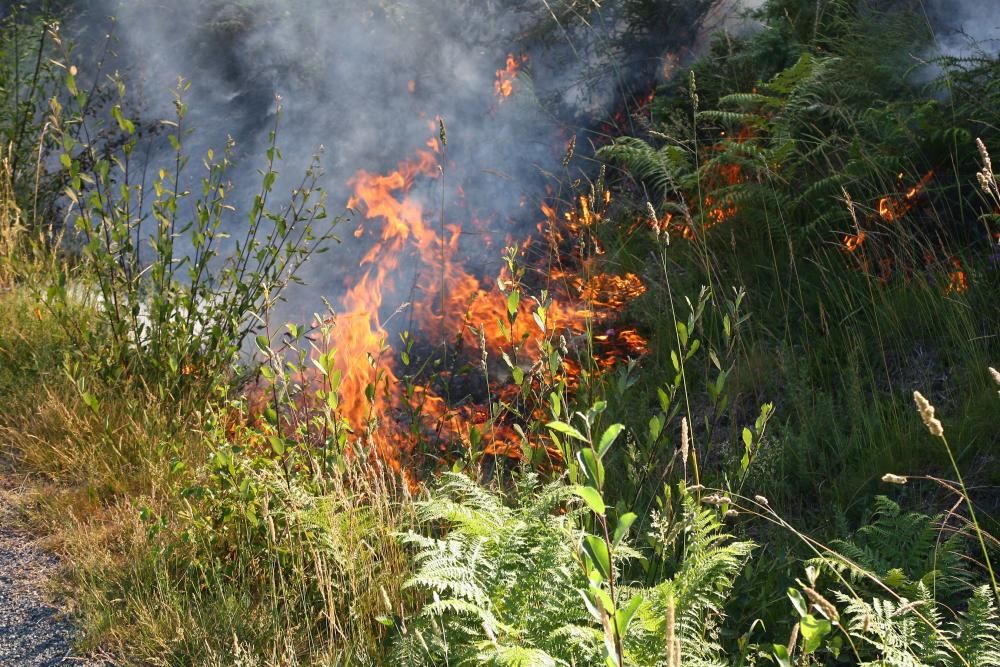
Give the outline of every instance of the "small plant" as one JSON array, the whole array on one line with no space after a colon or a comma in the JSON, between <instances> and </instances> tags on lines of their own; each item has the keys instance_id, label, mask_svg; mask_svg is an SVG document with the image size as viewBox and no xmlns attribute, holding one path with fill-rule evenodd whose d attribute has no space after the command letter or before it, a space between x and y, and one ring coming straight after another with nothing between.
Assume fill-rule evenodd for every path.
<instances>
[{"instance_id":1,"label":"small plant","mask_svg":"<svg viewBox=\"0 0 1000 667\"><path fill-rule=\"evenodd\" d=\"M964 564L964 550L960 531L945 538L940 533L946 529L942 524L945 516L931 517L918 512L903 512L897 503L884 496L877 496L861 527L849 538L831 542L832 549L855 564L876 575L885 585L902 595L913 596L919 584L944 599L968 588L971 574ZM864 579L853 575L851 568L838 566L836 560L829 560L830 564L846 573L856 582Z\"/></svg>"},{"instance_id":2,"label":"small plant","mask_svg":"<svg viewBox=\"0 0 1000 667\"><path fill-rule=\"evenodd\" d=\"M878 658L859 663L865 665L944 665L948 667L990 667L1000 665L1000 620L992 594L988 586L976 587L962 612L952 621L946 622L927 589L921 585L914 599L903 598L897 601L876 598L869 602L840 596L841 601L846 603L847 629L863 645L873 649Z\"/></svg>"},{"instance_id":3,"label":"small plant","mask_svg":"<svg viewBox=\"0 0 1000 667\"><path fill-rule=\"evenodd\" d=\"M80 239L83 272L76 274L85 287L93 290L105 325L97 336L79 342L93 360L102 361L111 377L136 377L176 399L193 388L208 388L235 359L245 342L288 285L298 281L298 269L332 237L332 223L322 230L316 226L326 218L324 194L317 184L320 172L316 158L286 202L277 207L271 202L278 175L277 118L281 117L279 99L259 189L242 225L233 219L236 209L229 201L235 186L227 178L232 165L232 141L219 156L209 149L203 161L205 172L196 191L187 190L189 156L184 152L186 106L182 96L188 84L180 82L175 99L176 114L167 137L174 150L172 165L158 169L150 191L144 187L135 156L139 140L134 123L123 115L125 85L118 80L118 103L111 107L112 118L126 138L119 152L107 156L100 145L76 141L70 129L79 124L88 95L77 86L74 67L67 67L66 82L76 113L69 114L55 101L50 121L53 135L62 145L61 161L70 175L66 193L75 217L74 228ZM58 313L73 296L72 280L63 274L49 292L49 302Z\"/></svg>"}]
</instances>

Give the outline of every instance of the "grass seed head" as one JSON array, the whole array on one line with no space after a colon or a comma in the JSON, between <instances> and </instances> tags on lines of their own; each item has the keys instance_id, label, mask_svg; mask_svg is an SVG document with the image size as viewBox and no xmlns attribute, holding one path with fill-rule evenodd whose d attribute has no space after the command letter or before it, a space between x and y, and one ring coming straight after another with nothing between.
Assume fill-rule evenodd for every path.
<instances>
[{"instance_id":1,"label":"grass seed head","mask_svg":"<svg viewBox=\"0 0 1000 667\"><path fill-rule=\"evenodd\" d=\"M942 423L935 417L935 409L923 395L918 391L914 391L914 399L920 415L925 425L933 436L940 437L944 436Z\"/></svg>"},{"instance_id":2,"label":"grass seed head","mask_svg":"<svg viewBox=\"0 0 1000 667\"><path fill-rule=\"evenodd\" d=\"M681 436L680 451L683 464L686 466L688 461L690 446L688 422L686 417L682 417L681 426Z\"/></svg>"},{"instance_id":3,"label":"grass seed head","mask_svg":"<svg viewBox=\"0 0 1000 667\"><path fill-rule=\"evenodd\" d=\"M992 172L992 166L989 154L983 141L977 137L975 141L978 149L985 169Z\"/></svg>"},{"instance_id":4,"label":"grass seed head","mask_svg":"<svg viewBox=\"0 0 1000 667\"><path fill-rule=\"evenodd\" d=\"M819 610L821 614L831 621L839 621L839 613L835 606L826 598L812 587L804 587L804 591L812 604Z\"/></svg>"}]
</instances>

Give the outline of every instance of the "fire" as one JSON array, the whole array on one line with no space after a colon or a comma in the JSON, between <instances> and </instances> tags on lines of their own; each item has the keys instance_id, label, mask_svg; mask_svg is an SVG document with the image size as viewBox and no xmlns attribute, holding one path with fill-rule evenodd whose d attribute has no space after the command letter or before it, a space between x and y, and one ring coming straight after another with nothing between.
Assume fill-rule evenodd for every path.
<instances>
[{"instance_id":1,"label":"fire","mask_svg":"<svg viewBox=\"0 0 1000 667\"><path fill-rule=\"evenodd\" d=\"M934 171L930 170L914 185L901 196L887 196L880 199L878 206L879 215L885 222L893 222L904 216L913 209L917 197L926 187L929 182L933 179Z\"/></svg>"},{"instance_id":2,"label":"fire","mask_svg":"<svg viewBox=\"0 0 1000 667\"><path fill-rule=\"evenodd\" d=\"M422 179L438 179L440 147L434 139L412 159L383 174L360 171L348 182L353 191L347 205L363 219L355 234L356 239L373 239L358 263L359 277L342 298L328 348L317 347L316 355L333 351L339 378L337 408L353 434L395 469L406 471L405 461L417 441L439 443L445 452L448 444L482 439L486 452L520 457L525 436L511 419L494 416L492 400L508 398L520 390L504 375L477 363L487 375L480 399L474 393L454 406L441 391L438 381L452 379L454 371L445 369L433 380L416 378L394 345L388 325L402 293L412 300L406 315L421 341L477 359L482 352L495 365L512 346L517 346L517 373L526 378L531 370L550 363L541 346L546 336L568 340L564 362L551 372L572 388L580 381L580 355L592 355L596 368L609 368L627 358L639 358L649 344L635 329L607 330L593 338L594 347L574 343L591 330L607 327L631 300L641 296L646 289L638 275L587 274L587 265L580 254L584 235L594 244L593 231L611 205L611 193L603 189L577 199L572 210L560 216L552 205L542 205L551 234L550 251L582 270L586 277L555 269L551 272L548 300L541 302L521 295L521 275L513 275L507 266L495 280L484 280L465 267L458 256L462 229L457 224L442 226L426 216L420 201L410 190ZM418 269L412 286L394 284L403 262ZM542 406L526 406L523 411L528 417L543 418ZM303 378L303 385L316 384L319 378ZM531 238L522 244L520 253L531 247ZM545 449L545 441L530 446ZM553 450L549 459L559 459Z\"/></svg>"},{"instance_id":3,"label":"fire","mask_svg":"<svg viewBox=\"0 0 1000 667\"><path fill-rule=\"evenodd\" d=\"M714 164L709 170L707 184L707 192L723 191L721 197L710 194L704 195L701 204L702 215L701 220L701 230L705 231L728 221L738 215L739 209L731 200L725 189L743 183L748 179L740 164L734 163ZM735 137L729 138L726 131L721 131L722 141L710 148L717 151L723 150L726 141L743 143L754 137L753 129L745 126L741 128ZM689 220L672 227L684 238L691 241L696 235L696 230ZM664 223L669 226L670 222L669 216ZM659 230L658 225L654 225L654 231Z\"/></svg>"},{"instance_id":4,"label":"fire","mask_svg":"<svg viewBox=\"0 0 1000 667\"><path fill-rule=\"evenodd\" d=\"M947 294L958 293L962 293L968 290L969 284L965 271L963 269L961 261L957 258L953 257L951 261L953 268L949 275L949 283L945 290Z\"/></svg>"},{"instance_id":5,"label":"fire","mask_svg":"<svg viewBox=\"0 0 1000 667\"><path fill-rule=\"evenodd\" d=\"M898 275L908 282L918 270L915 260L894 254L892 248L879 244L872 248L870 253L860 253L859 267L867 274L877 277L880 283L886 285ZM884 221L890 223L897 221L913 212L921 203L920 196L934 177L934 170L929 170L918 181L899 195L887 195L879 200L877 210L867 217L868 228L877 220L876 215ZM950 268L947 272L948 282L944 289L946 294L961 293L968 289L969 281L960 261L956 258L949 258ZM854 253L866 245L867 235L855 219L855 233L844 234L842 238L842 249L848 253ZM940 266L943 260L932 253L926 253L924 259L924 271ZM904 173L899 173L896 179L901 182L904 178Z\"/></svg>"},{"instance_id":6,"label":"fire","mask_svg":"<svg viewBox=\"0 0 1000 667\"><path fill-rule=\"evenodd\" d=\"M623 276L604 274L598 274L587 280L580 278L575 278L574 283L583 301L598 309L617 312L623 309L629 301L633 300L645 293L646 288L639 277L632 273L628 273Z\"/></svg>"},{"instance_id":7,"label":"fire","mask_svg":"<svg viewBox=\"0 0 1000 667\"><path fill-rule=\"evenodd\" d=\"M854 252L863 245L866 239L866 235L863 230L859 230L856 234L844 234L843 241L844 246L848 252Z\"/></svg>"},{"instance_id":8,"label":"fire","mask_svg":"<svg viewBox=\"0 0 1000 667\"><path fill-rule=\"evenodd\" d=\"M501 102L510 97L514 89L514 83L518 76L521 67L527 60L527 56L523 55L518 58L513 53L509 53L506 59L505 67L496 71L495 92Z\"/></svg>"},{"instance_id":9,"label":"fire","mask_svg":"<svg viewBox=\"0 0 1000 667\"><path fill-rule=\"evenodd\" d=\"M595 140L599 144L606 143L616 137L625 135L636 119L641 119L645 122L651 119L653 103L656 97L656 89L654 85L647 92L630 96L599 126Z\"/></svg>"}]
</instances>

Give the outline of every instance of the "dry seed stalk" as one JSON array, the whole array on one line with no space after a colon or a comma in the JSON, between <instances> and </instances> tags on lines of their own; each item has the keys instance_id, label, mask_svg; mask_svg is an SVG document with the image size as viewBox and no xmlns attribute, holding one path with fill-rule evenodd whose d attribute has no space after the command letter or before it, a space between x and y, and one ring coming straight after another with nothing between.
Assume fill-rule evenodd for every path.
<instances>
[{"instance_id":1,"label":"dry seed stalk","mask_svg":"<svg viewBox=\"0 0 1000 667\"><path fill-rule=\"evenodd\" d=\"M680 451L683 464L685 468L685 477L686 475L686 469L688 461L690 445L688 424L686 416L681 419L681 436Z\"/></svg>"},{"instance_id":2,"label":"dry seed stalk","mask_svg":"<svg viewBox=\"0 0 1000 667\"><path fill-rule=\"evenodd\" d=\"M933 436L940 437L944 435L942 423L935 417L935 409L923 395L918 391L914 391L913 396L920 415L925 425Z\"/></svg>"}]
</instances>

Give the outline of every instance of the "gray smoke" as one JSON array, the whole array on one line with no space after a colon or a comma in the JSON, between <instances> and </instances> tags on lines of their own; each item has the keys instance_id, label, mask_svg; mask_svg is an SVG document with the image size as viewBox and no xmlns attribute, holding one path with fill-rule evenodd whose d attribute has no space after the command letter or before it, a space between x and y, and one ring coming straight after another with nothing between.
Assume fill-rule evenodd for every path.
<instances>
[{"instance_id":1,"label":"gray smoke","mask_svg":"<svg viewBox=\"0 0 1000 667\"><path fill-rule=\"evenodd\" d=\"M463 225L462 254L488 278L496 275L505 236L518 236L538 222L537 210L554 173L576 179L592 167L581 157L566 174L561 164L568 139L576 135L583 156L593 127L640 86L651 87L663 54L695 42L700 18L712 0L672 1L658 3L672 12L649 21L644 33L634 33L619 12L592 9L586 16L564 10L573 3L544 0L342 0L101 0L87 4L84 20L96 45L107 16L116 16L112 32L115 55L107 67L122 70L146 120L173 117L173 88L179 76L190 81L188 122L197 131L186 143L194 166L208 147L221 148L230 134L237 141L240 168L232 178L243 187L255 181L273 122L274 98L280 94L284 111L278 140L285 159L279 186L292 187L315 151L323 145L331 214L340 213L349 196L345 185L356 171L382 172L409 158L437 133L435 118L446 122L448 139L444 182L417 182L413 191L434 217L442 207L449 221ZM304 314L317 307L319 294L335 299L357 274L357 260L373 242L367 235L355 239L356 220L338 230L344 242L306 272L313 293L302 300ZM528 56L512 97L500 104L494 91L497 70L503 68L508 53ZM492 233L485 237L467 222L485 220ZM153 156L154 164L169 158L165 144Z\"/></svg>"},{"instance_id":2,"label":"gray smoke","mask_svg":"<svg viewBox=\"0 0 1000 667\"><path fill-rule=\"evenodd\" d=\"M940 55L959 58L974 57L996 57L1000 50L1000 3L996 0L928 0L925 5L925 10L934 30L936 46Z\"/></svg>"},{"instance_id":3,"label":"gray smoke","mask_svg":"<svg viewBox=\"0 0 1000 667\"><path fill-rule=\"evenodd\" d=\"M689 60L706 42L707 31L753 29L738 13L739 6L758 6L761 0L665 0L645 3L650 9L641 22L629 22L621 9L628 1L575 3L561 0L98 0L74 5L85 8L79 24L87 27L90 53L99 53L112 14L115 57L105 66L123 71L146 120L173 116L172 90L179 76L191 81L189 122L197 131L187 142L193 166L208 147L222 148L228 134L237 139L239 167L233 181L251 192L273 122L274 96L282 96L284 112L278 141L286 158L279 186L292 187L313 153L322 145L331 213L337 214L348 199L347 182L356 171L382 172L409 158L435 134L434 119L442 116L449 131L442 206L449 221L463 225L462 255L488 279L495 275L505 237L522 235L538 221L537 210L554 173L571 180L594 173L585 156L601 120L671 69L663 64ZM958 56L998 52L996 0L926 0L923 5L942 54ZM357 260L371 244L370 237L354 238L357 220L339 229L344 242L307 273L313 292L301 300L306 313L317 306L319 294L335 299L357 274ZM500 105L494 93L495 75L509 53L528 57L512 98ZM442 208L441 183L424 179L413 188L433 216ZM575 135L580 148L570 174L561 170L565 144ZM467 222L486 220L487 237ZM168 157L163 144L153 163ZM570 10L586 5L587 13Z\"/></svg>"}]
</instances>

